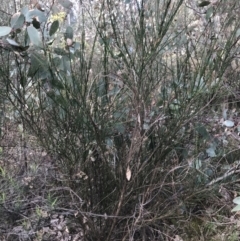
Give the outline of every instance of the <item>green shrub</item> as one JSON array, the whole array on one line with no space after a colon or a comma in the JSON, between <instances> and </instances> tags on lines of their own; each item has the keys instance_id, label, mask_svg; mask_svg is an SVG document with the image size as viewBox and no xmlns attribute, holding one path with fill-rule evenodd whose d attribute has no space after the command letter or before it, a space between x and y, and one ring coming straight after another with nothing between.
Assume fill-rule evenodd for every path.
<instances>
[{"instance_id":1,"label":"green shrub","mask_svg":"<svg viewBox=\"0 0 240 241\"><path fill-rule=\"evenodd\" d=\"M1 61L1 80L5 87L9 100L24 123L24 129L38 138L39 143L52 157L62 176L61 185L71 189L71 199L68 192L64 192L64 200L67 208L77 210L78 219L87 240L136 240L147 235L150 239L162 238L163 222L173 223L176 213L186 217L191 215L192 202L201 203L207 200L209 190L207 186L213 179L212 163L203 160L210 158L213 163L219 154L220 146L208 129L204 115L214 104L215 97L225 86L226 73L234 56L239 35L238 15L231 16L239 3L227 5L221 1L215 5L197 6L184 6L183 0L173 1L143 1L118 2L104 1L94 6L83 5L86 9L81 14L81 23L78 27L78 31L73 27L59 24L58 19L50 24L51 11L48 17L42 12L36 12L37 20L29 17L30 10L11 18L11 27L0 27L0 36L16 35L23 42L16 44L14 36L5 39L2 43L3 57L8 56L8 61ZM61 5L67 10L72 6ZM200 14L200 19L196 17L195 13ZM83 202L79 203L79 196Z\"/></svg>"}]
</instances>

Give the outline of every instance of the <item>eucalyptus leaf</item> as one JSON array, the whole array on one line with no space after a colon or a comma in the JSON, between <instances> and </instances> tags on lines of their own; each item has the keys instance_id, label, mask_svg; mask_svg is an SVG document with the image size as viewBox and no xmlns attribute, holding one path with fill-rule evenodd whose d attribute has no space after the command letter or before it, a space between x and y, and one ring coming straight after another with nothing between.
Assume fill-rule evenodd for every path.
<instances>
[{"instance_id":1,"label":"eucalyptus leaf","mask_svg":"<svg viewBox=\"0 0 240 241\"><path fill-rule=\"evenodd\" d=\"M149 124L145 123L144 122L143 127L144 130L148 130L150 128Z\"/></svg>"},{"instance_id":2,"label":"eucalyptus leaf","mask_svg":"<svg viewBox=\"0 0 240 241\"><path fill-rule=\"evenodd\" d=\"M237 127L238 133L240 132L240 126Z\"/></svg>"},{"instance_id":3,"label":"eucalyptus leaf","mask_svg":"<svg viewBox=\"0 0 240 241\"><path fill-rule=\"evenodd\" d=\"M109 138L106 139L106 144L108 148L112 148L113 146L113 140Z\"/></svg>"},{"instance_id":4,"label":"eucalyptus leaf","mask_svg":"<svg viewBox=\"0 0 240 241\"><path fill-rule=\"evenodd\" d=\"M226 121L227 117L227 113L228 109L224 108L223 111L222 115L223 119L225 119Z\"/></svg>"},{"instance_id":5,"label":"eucalyptus leaf","mask_svg":"<svg viewBox=\"0 0 240 241\"><path fill-rule=\"evenodd\" d=\"M62 5L63 7L67 9L71 9L73 5L73 3L71 1L67 0L58 0L58 3Z\"/></svg>"},{"instance_id":6,"label":"eucalyptus leaf","mask_svg":"<svg viewBox=\"0 0 240 241\"><path fill-rule=\"evenodd\" d=\"M49 31L49 35L52 36L54 34L55 34L59 27L59 21L57 20L55 21L51 24L51 26Z\"/></svg>"},{"instance_id":7,"label":"eucalyptus leaf","mask_svg":"<svg viewBox=\"0 0 240 241\"><path fill-rule=\"evenodd\" d=\"M233 127L234 126L234 122L229 120L225 120L223 123L223 125L229 128Z\"/></svg>"},{"instance_id":8,"label":"eucalyptus leaf","mask_svg":"<svg viewBox=\"0 0 240 241\"><path fill-rule=\"evenodd\" d=\"M65 40L69 38L69 39L73 39L73 31L72 27L68 26L66 29L65 36Z\"/></svg>"},{"instance_id":9,"label":"eucalyptus leaf","mask_svg":"<svg viewBox=\"0 0 240 241\"><path fill-rule=\"evenodd\" d=\"M56 3L52 5L52 14L55 15L59 13L60 11L59 7L56 5Z\"/></svg>"},{"instance_id":10,"label":"eucalyptus leaf","mask_svg":"<svg viewBox=\"0 0 240 241\"><path fill-rule=\"evenodd\" d=\"M1 26L0 29L0 37L5 36L9 34L11 32L12 28L7 26Z\"/></svg>"},{"instance_id":11,"label":"eucalyptus leaf","mask_svg":"<svg viewBox=\"0 0 240 241\"><path fill-rule=\"evenodd\" d=\"M27 12L25 18L26 16L26 22L32 22L33 20L33 18L37 18L40 23L48 21L47 20L47 18L43 12L38 10L39 9L33 9L31 10L30 10Z\"/></svg>"},{"instance_id":12,"label":"eucalyptus leaf","mask_svg":"<svg viewBox=\"0 0 240 241\"><path fill-rule=\"evenodd\" d=\"M28 6L24 6L21 10L21 12L25 17L26 15L27 14L29 10Z\"/></svg>"},{"instance_id":13,"label":"eucalyptus leaf","mask_svg":"<svg viewBox=\"0 0 240 241\"><path fill-rule=\"evenodd\" d=\"M213 14L213 7L209 7L211 8L208 8L206 15L206 20L208 20L209 21Z\"/></svg>"},{"instance_id":14,"label":"eucalyptus leaf","mask_svg":"<svg viewBox=\"0 0 240 241\"><path fill-rule=\"evenodd\" d=\"M212 177L214 174L213 170L211 168L207 168L204 172L208 177Z\"/></svg>"},{"instance_id":15,"label":"eucalyptus leaf","mask_svg":"<svg viewBox=\"0 0 240 241\"><path fill-rule=\"evenodd\" d=\"M6 40L10 45L19 47L21 45L15 41L15 40L8 38Z\"/></svg>"},{"instance_id":16,"label":"eucalyptus leaf","mask_svg":"<svg viewBox=\"0 0 240 241\"><path fill-rule=\"evenodd\" d=\"M240 35L240 30L239 28L236 32L236 37L239 37Z\"/></svg>"},{"instance_id":17,"label":"eucalyptus leaf","mask_svg":"<svg viewBox=\"0 0 240 241\"><path fill-rule=\"evenodd\" d=\"M71 67L69 57L67 56L63 56L61 59L61 64L59 65L59 69L63 70L65 73L69 72L71 71Z\"/></svg>"},{"instance_id":18,"label":"eucalyptus leaf","mask_svg":"<svg viewBox=\"0 0 240 241\"><path fill-rule=\"evenodd\" d=\"M21 29L23 27L25 20L25 18L23 14L19 12L17 13L16 13L11 17L10 24L13 29Z\"/></svg>"},{"instance_id":19,"label":"eucalyptus leaf","mask_svg":"<svg viewBox=\"0 0 240 241\"><path fill-rule=\"evenodd\" d=\"M240 205L240 197L237 197L233 199L233 203L238 204Z\"/></svg>"},{"instance_id":20,"label":"eucalyptus leaf","mask_svg":"<svg viewBox=\"0 0 240 241\"><path fill-rule=\"evenodd\" d=\"M209 157L216 157L215 148L211 147L206 150L206 151Z\"/></svg>"},{"instance_id":21,"label":"eucalyptus leaf","mask_svg":"<svg viewBox=\"0 0 240 241\"><path fill-rule=\"evenodd\" d=\"M28 76L30 77L34 77L36 75L40 78L42 79L48 76L49 76L48 63L45 56L40 54L34 53L33 53L30 58L31 62L31 65L28 72Z\"/></svg>"},{"instance_id":22,"label":"eucalyptus leaf","mask_svg":"<svg viewBox=\"0 0 240 241\"><path fill-rule=\"evenodd\" d=\"M121 112L116 112L113 114L114 118L118 119L119 118L123 115Z\"/></svg>"},{"instance_id":23,"label":"eucalyptus leaf","mask_svg":"<svg viewBox=\"0 0 240 241\"><path fill-rule=\"evenodd\" d=\"M79 50L80 48L80 43L79 42L75 42L74 45L74 50Z\"/></svg>"},{"instance_id":24,"label":"eucalyptus leaf","mask_svg":"<svg viewBox=\"0 0 240 241\"><path fill-rule=\"evenodd\" d=\"M231 211L232 212L240 211L240 205L238 205L234 207Z\"/></svg>"},{"instance_id":25,"label":"eucalyptus leaf","mask_svg":"<svg viewBox=\"0 0 240 241\"><path fill-rule=\"evenodd\" d=\"M42 47L42 42L40 36L40 35L37 29L32 26L28 26L27 29L27 30L31 43L37 46Z\"/></svg>"}]
</instances>

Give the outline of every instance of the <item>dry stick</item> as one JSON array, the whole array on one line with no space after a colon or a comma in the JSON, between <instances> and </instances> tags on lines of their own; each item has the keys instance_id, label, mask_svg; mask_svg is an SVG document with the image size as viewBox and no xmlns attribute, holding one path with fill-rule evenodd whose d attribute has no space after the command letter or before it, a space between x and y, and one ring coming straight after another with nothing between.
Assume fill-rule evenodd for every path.
<instances>
[{"instance_id":1,"label":"dry stick","mask_svg":"<svg viewBox=\"0 0 240 241\"><path fill-rule=\"evenodd\" d=\"M240 173L240 170L232 170L234 171L230 171L224 174L224 175L213 180L209 183L205 186L210 186L228 177L232 175L232 174L239 173Z\"/></svg>"},{"instance_id":2,"label":"dry stick","mask_svg":"<svg viewBox=\"0 0 240 241\"><path fill-rule=\"evenodd\" d=\"M134 139L136 140L132 142L128 156L127 160L126 162L128 166L131 161L131 158L132 160L134 154L139 152L139 149L142 142L143 137L141 137L141 136L138 129L138 125L136 125L133 132L133 141ZM126 179L124 179L124 182L120 197L120 200L119 200L117 209L114 215L114 216L118 216L122 206L127 183ZM117 218L114 218L112 225L110 229L110 231L106 241L109 241L111 236L111 234L116 224ZM140 141L137 140L140 139Z\"/></svg>"},{"instance_id":3,"label":"dry stick","mask_svg":"<svg viewBox=\"0 0 240 241\"><path fill-rule=\"evenodd\" d=\"M114 216L118 216L122 206L123 201L126 188L126 181L125 179L124 183L121 193L119 203L118 201L118 206L116 211L114 215ZM110 231L106 241L110 241L111 234L116 224L117 218L114 218L112 225L110 229Z\"/></svg>"},{"instance_id":4,"label":"dry stick","mask_svg":"<svg viewBox=\"0 0 240 241\"><path fill-rule=\"evenodd\" d=\"M240 162L238 162L237 165L232 168L222 176L217 178L213 180L205 186L210 186L230 176L236 173L240 173L240 170L238 170L236 169L240 166Z\"/></svg>"}]
</instances>

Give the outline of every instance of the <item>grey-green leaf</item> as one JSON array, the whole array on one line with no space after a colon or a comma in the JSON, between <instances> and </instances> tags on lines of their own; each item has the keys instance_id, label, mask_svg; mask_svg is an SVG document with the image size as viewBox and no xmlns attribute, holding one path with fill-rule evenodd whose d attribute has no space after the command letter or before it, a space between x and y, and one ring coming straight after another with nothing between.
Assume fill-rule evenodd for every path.
<instances>
[{"instance_id":1,"label":"grey-green leaf","mask_svg":"<svg viewBox=\"0 0 240 241\"><path fill-rule=\"evenodd\" d=\"M63 7L67 9L72 9L70 8L74 5L73 4L71 1L67 0L58 0L58 3L62 5Z\"/></svg>"},{"instance_id":2,"label":"grey-green leaf","mask_svg":"<svg viewBox=\"0 0 240 241\"><path fill-rule=\"evenodd\" d=\"M216 157L215 148L211 147L207 149L206 150L206 151L209 157Z\"/></svg>"},{"instance_id":3,"label":"grey-green leaf","mask_svg":"<svg viewBox=\"0 0 240 241\"><path fill-rule=\"evenodd\" d=\"M236 37L239 37L240 35L240 27L236 32Z\"/></svg>"},{"instance_id":4,"label":"grey-green leaf","mask_svg":"<svg viewBox=\"0 0 240 241\"><path fill-rule=\"evenodd\" d=\"M42 47L42 43L38 30L32 26L28 26L27 29L27 30L31 43L39 47Z\"/></svg>"},{"instance_id":5,"label":"grey-green leaf","mask_svg":"<svg viewBox=\"0 0 240 241\"><path fill-rule=\"evenodd\" d=\"M25 17L28 12L29 11L28 6L24 6L21 10L21 12Z\"/></svg>"},{"instance_id":6,"label":"grey-green leaf","mask_svg":"<svg viewBox=\"0 0 240 241\"><path fill-rule=\"evenodd\" d=\"M39 79L44 79L48 78L48 80L51 76L51 72L50 74L49 69L48 62L46 58L43 54L32 53L31 58L31 65L28 72L28 76L31 77L36 77Z\"/></svg>"},{"instance_id":7,"label":"grey-green leaf","mask_svg":"<svg viewBox=\"0 0 240 241\"><path fill-rule=\"evenodd\" d=\"M70 72L71 72L71 69L70 60L68 56L63 56L61 59L61 64L59 65L59 69L63 70L65 73Z\"/></svg>"},{"instance_id":8,"label":"grey-green leaf","mask_svg":"<svg viewBox=\"0 0 240 241\"><path fill-rule=\"evenodd\" d=\"M65 39L70 38L68 39L73 39L73 31L72 27L68 26L66 29L65 35Z\"/></svg>"},{"instance_id":9,"label":"grey-green leaf","mask_svg":"<svg viewBox=\"0 0 240 241\"><path fill-rule=\"evenodd\" d=\"M6 40L10 45L19 47L21 45L18 43L13 39L7 38Z\"/></svg>"},{"instance_id":10,"label":"grey-green leaf","mask_svg":"<svg viewBox=\"0 0 240 241\"><path fill-rule=\"evenodd\" d=\"M33 18L37 17L37 18L40 23L48 21L47 20L47 18L44 13L40 11L37 9L33 9L29 11L28 11L26 15L26 22L32 22Z\"/></svg>"},{"instance_id":11,"label":"grey-green leaf","mask_svg":"<svg viewBox=\"0 0 240 241\"><path fill-rule=\"evenodd\" d=\"M214 11L213 7L209 7L206 13L206 20L210 20L210 18L211 18L213 14L213 9Z\"/></svg>"},{"instance_id":12,"label":"grey-green leaf","mask_svg":"<svg viewBox=\"0 0 240 241\"><path fill-rule=\"evenodd\" d=\"M16 13L11 17L11 21L10 22L12 28L15 29L21 29L23 27L25 20L25 18L23 14L19 12L17 13Z\"/></svg>"},{"instance_id":13,"label":"grey-green leaf","mask_svg":"<svg viewBox=\"0 0 240 241\"><path fill-rule=\"evenodd\" d=\"M237 197L233 199L233 203L238 204L240 205L240 197Z\"/></svg>"},{"instance_id":14,"label":"grey-green leaf","mask_svg":"<svg viewBox=\"0 0 240 241\"><path fill-rule=\"evenodd\" d=\"M50 28L49 34L51 37L54 33L55 34L59 27L59 21L57 20L53 22Z\"/></svg>"},{"instance_id":15,"label":"grey-green leaf","mask_svg":"<svg viewBox=\"0 0 240 241\"><path fill-rule=\"evenodd\" d=\"M240 205L238 205L234 207L231 211L233 212L240 211Z\"/></svg>"},{"instance_id":16,"label":"grey-green leaf","mask_svg":"<svg viewBox=\"0 0 240 241\"><path fill-rule=\"evenodd\" d=\"M230 120L225 120L223 123L223 125L229 128L233 127L234 126L234 122Z\"/></svg>"},{"instance_id":17,"label":"grey-green leaf","mask_svg":"<svg viewBox=\"0 0 240 241\"><path fill-rule=\"evenodd\" d=\"M79 50L80 48L80 43L79 42L75 42L74 46L74 50Z\"/></svg>"},{"instance_id":18,"label":"grey-green leaf","mask_svg":"<svg viewBox=\"0 0 240 241\"><path fill-rule=\"evenodd\" d=\"M8 35L11 31L13 29L11 27L3 26L1 26L0 29L0 37Z\"/></svg>"}]
</instances>

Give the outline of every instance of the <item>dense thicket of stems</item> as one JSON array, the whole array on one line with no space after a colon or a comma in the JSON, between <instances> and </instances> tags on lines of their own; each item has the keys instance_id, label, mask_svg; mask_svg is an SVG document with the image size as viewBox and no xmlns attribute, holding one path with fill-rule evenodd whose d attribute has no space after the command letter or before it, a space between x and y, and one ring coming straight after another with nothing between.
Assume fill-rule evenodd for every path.
<instances>
[{"instance_id":1,"label":"dense thicket of stems","mask_svg":"<svg viewBox=\"0 0 240 241\"><path fill-rule=\"evenodd\" d=\"M210 140L205 128L203 114L209 106L213 104L218 92L226 85L226 77L236 52L239 33L239 15L233 13L237 11L239 2L227 4L222 1L203 7L199 7L191 1L151 0L116 1L104 0L90 4L83 1L80 14L81 23L77 27L75 34L80 48L73 53L70 48L44 44L42 50L31 48L26 51L26 56L22 56L18 52L1 49L0 80L9 102L14 108L15 116L19 117L24 125L24 130L36 136L40 145L47 151L62 174L61 186L65 188L58 207L79 212L76 218L84 231L85 240L148 240L165 240L164 233L165 225L175 224L176 213L185 218L191 215L192 203L198 203L205 199L209 189L205 186L210 182L212 177L201 171L191 163L203 159ZM70 196L67 190L71 190L75 194ZM60 60L64 60L63 65L57 65Z\"/></svg>"}]
</instances>

